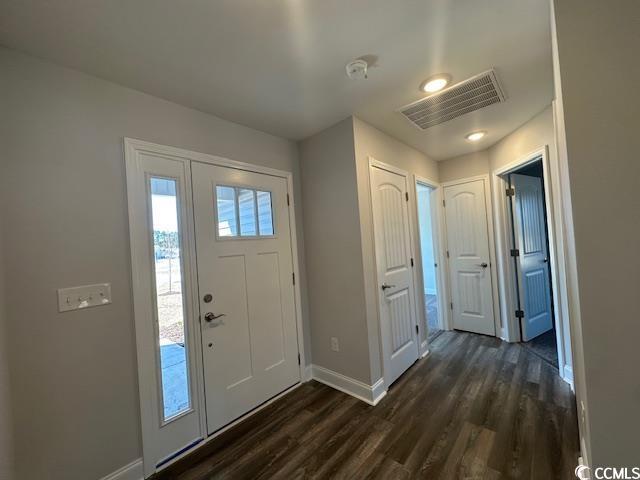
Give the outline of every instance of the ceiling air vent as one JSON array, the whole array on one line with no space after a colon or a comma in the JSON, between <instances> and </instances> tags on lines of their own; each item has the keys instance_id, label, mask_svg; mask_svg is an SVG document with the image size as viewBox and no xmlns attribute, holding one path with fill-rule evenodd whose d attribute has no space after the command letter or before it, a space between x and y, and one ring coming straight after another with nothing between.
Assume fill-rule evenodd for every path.
<instances>
[{"instance_id":1,"label":"ceiling air vent","mask_svg":"<svg viewBox=\"0 0 640 480\"><path fill-rule=\"evenodd\" d=\"M506 98L499 84L494 70L489 70L459 83L437 93L398 109L413 125L423 130L448 121L458 117L496 103L504 102Z\"/></svg>"}]
</instances>

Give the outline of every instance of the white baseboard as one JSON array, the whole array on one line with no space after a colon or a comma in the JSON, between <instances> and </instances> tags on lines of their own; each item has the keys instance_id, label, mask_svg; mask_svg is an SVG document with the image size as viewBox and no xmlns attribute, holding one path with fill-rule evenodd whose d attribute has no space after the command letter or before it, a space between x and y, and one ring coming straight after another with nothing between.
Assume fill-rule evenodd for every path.
<instances>
[{"instance_id":1,"label":"white baseboard","mask_svg":"<svg viewBox=\"0 0 640 480\"><path fill-rule=\"evenodd\" d=\"M312 378L324 384L348 394L365 402L371 405L375 405L385 396L387 392L382 378L372 385L370 385L317 365L311 365Z\"/></svg>"},{"instance_id":2,"label":"white baseboard","mask_svg":"<svg viewBox=\"0 0 640 480\"><path fill-rule=\"evenodd\" d=\"M137 459L114 472L102 478L101 480L143 480L144 476L143 469L143 463L142 459Z\"/></svg>"}]
</instances>

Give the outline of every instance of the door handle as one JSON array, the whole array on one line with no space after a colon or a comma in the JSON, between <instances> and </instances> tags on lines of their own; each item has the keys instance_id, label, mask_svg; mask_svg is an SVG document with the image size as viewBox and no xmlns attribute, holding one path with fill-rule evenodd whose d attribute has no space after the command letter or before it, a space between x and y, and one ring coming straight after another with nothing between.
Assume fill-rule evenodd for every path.
<instances>
[{"instance_id":1,"label":"door handle","mask_svg":"<svg viewBox=\"0 0 640 480\"><path fill-rule=\"evenodd\" d=\"M223 314L216 315L212 312L207 312L204 317L206 322L211 322L219 318L226 316L227 315L223 313Z\"/></svg>"},{"instance_id":2,"label":"door handle","mask_svg":"<svg viewBox=\"0 0 640 480\"><path fill-rule=\"evenodd\" d=\"M396 285L389 284L383 283L381 287L383 291L388 289L391 288L395 287Z\"/></svg>"},{"instance_id":3,"label":"door handle","mask_svg":"<svg viewBox=\"0 0 640 480\"><path fill-rule=\"evenodd\" d=\"M488 263L484 262L481 263L477 266L483 267L481 268L486 268L488 267Z\"/></svg>"},{"instance_id":4,"label":"door handle","mask_svg":"<svg viewBox=\"0 0 640 480\"><path fill-rule=\"evenodd\" d=\"M548 263L549 259L548 261L548 258L544 258L542 261L542 263Z\"/></svg>"}]
</instances>

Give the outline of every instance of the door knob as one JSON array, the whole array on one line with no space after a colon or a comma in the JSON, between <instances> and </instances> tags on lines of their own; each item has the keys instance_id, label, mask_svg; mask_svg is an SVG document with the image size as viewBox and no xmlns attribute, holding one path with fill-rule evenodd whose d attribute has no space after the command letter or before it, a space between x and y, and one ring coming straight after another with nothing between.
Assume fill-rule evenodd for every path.
<instances>
[{"instance_id":1,"label":"door knob","mask_svg":"<svg viewBox=\"0 0 640 480\"><path fill-rule=\"evenodd\" d=\"M211 322L219 318L226 316L226 314L222 314L216 315L212 312L207 312L204 317L207 322Z\"/></svg>"},{"instance_id":2,"label":"door knob","mask_svg":"<svg viewBox=\"0 0 640 480\"><path fill-rule=\"evenodd\" d=\"M488 267L488 263L484 262L483 262L480 264L478 265L483 268L487 268Z\"/></svg>"},{"instance_id":3,"label":"door knob","mask_svg":"<svg viewBox=\"0 0 640 480\"><path fill-rule=\"evenodd\" d=\"M381 287L383 291L387 289L395 287L395 285L394 285L383 283Z\"/></svg>"}]
</instances>

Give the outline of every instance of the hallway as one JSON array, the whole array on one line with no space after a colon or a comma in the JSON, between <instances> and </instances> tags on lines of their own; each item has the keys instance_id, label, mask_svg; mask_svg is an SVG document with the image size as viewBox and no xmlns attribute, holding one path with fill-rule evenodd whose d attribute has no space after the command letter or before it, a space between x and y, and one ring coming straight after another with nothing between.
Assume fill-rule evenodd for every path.
<instances>
[{"instance_id":1,"label":"hallway","mask_svg":"<svg viewBox=\"0 0 640 480\"><path fill-rule=\"evenodd\" d=\"M459 332L443 332L432 344L431 354L414 365L391 387L386 397L375 408L315 381L305 384L154 477L155 480L166 479L199 480L215 478L296 478L473 479L572 479L579 453L574 395L552 367L517 344L508 344L494 338Z\"/></svg>"}]
</instances>

